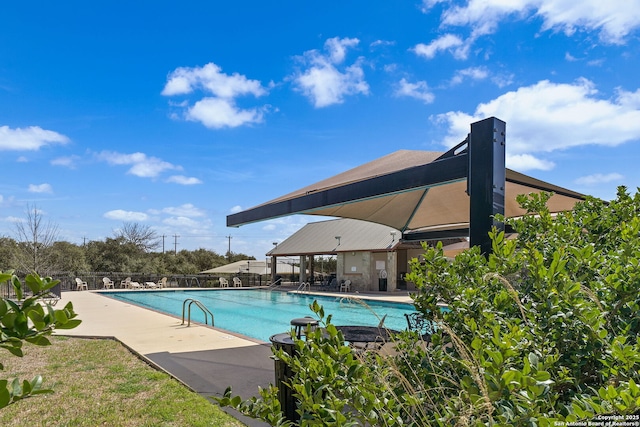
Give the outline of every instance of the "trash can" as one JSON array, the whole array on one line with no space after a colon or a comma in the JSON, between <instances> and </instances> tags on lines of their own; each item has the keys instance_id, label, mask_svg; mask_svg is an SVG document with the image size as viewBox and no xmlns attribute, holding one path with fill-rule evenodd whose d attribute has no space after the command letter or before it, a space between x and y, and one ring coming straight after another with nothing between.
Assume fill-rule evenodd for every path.
<instances>
[{"instance_id":1,"label":"trash can","mask_svg":"<svg viewBox=\"0 0 640 427\"><path fill-rule=\"evenodd\" d=\"M292 376L291 368L283 361L274 356L275 366L275 384L278 389L278 399L280 402L283 413L286 419L292 422L297 423L300 417L296 410L297 405L291 389L286 384ZM276 349L280 349L293 356L295 353L295 345L290 333L281 333L270 336L270 341Z\"/></svg>"},{"instance_id":2,"label":"trash can","mask_svg":"<svg viewBox=\"0 0 640 427\"><path fill-rule=\"evenodd\" d=\"M379 291L382 292L386 292L387 290L387 273L385 269L381 269L379 273Z\"/></svg>"}]
</instances>

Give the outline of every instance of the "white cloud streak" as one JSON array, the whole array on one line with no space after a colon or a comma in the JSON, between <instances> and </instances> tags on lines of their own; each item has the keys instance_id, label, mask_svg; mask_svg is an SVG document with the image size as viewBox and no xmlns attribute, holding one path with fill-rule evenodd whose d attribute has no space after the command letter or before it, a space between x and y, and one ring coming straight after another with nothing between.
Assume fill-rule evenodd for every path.
<instances>
[{"instance_id":1,"label":"white cloud streak","mask_svg":"<svg viewBox=\"0 0 640 427\"><path fill-rule=\"evenodd\" d=\"M307 51L300 59L305 69L293 76L293 81L296 88L313 103L316 108L321 108L336 104L343 103L346 96L360 94L369 95L369 86L364 77L361 58L351 65L341 67L346 57L347 50L358 45L359 39L346 38L340 39L336 37L326 41L324 46L327 53L323 54L316 50Z\"/></svg>"},{"instance_id":2,"label":"white cloud streak","mask_svg":"<svg viewBox=\"0 0 640 427\"><path fill-rule=\"evenodd\" d=\"M600 184L604 184L612 182L621 181L624 179L624 176L618 173L611 173L607 174L596 174L580 177L574 181L576 184L588 186L592 186Z\"/></svg>"},{"instance_id":3,"label":"white cloud streak","mask_svg":"<svg viewBox=\"0 0 640 427\"><path fill-rule=\"evenodd\" d=\"M12 129L7 126L0 126L0 151L36 151L45 146L56 144L64 145L70 142L69 138L59 133L50 130L46 130L36 126Z\"/></svg>"},{"instance_id":4,"label":"white cloud streak","mask_svg":"<svg viewBox=\"0 0 640 427\"><path fill-rule=\"evenodd\" d=\"M30 184L28 187L28 191L32 193L53 193L53 189L51 185L47 183L42 183L44 184Z\"/></svg>"},{"instance_id":5,"label":"white cloud streak","mask_svg":"<svg viewBox=\"0 0 640 427\"><path fill-rule=\"evenodd\" d=\"M174 175L169 177L166 181L166 182L175 183L182 185L193 185L202 184L202 181L200 179L193 177L188 177L181 175Z\"/></svg>"},{"instance_id":6,"label":"white cloud streak","mask_svg":"<svg viewBox=\"0 0 640 427\"><path fill-rule=\"evenodd\" d=\"M201 217L205 216L205 212L202 209L198 208L192 204L184 204L177 207L168 207L163 209L162 212L173 216L196 217Z\"/></svg>"},{"instance_id":7,"label":"white cloud streak","mask_svg":"<svg viewBox=\"0 0 640 427\"><path fill-rule=\"evenodd\" d=\"M435 99L435 95L429 90L428 84L424 81L419 81L415 83L410 83L404 77L398 84L396 89L394 93L396 97L405 97L403 96L414 98L422 101L426 104L432 103Z\"/></svg>"},{"instance_id":8,"label":"white cloud streak","mask_svg":"<svg viewBox=\"0 0 640 427\"><path fill-rule=\"evenodd\" d=\"M519 170L536 169L549 169L554 162L544 159L545 154L560 150L587 145L615 146L633 141L640 141L640 90L629 92L619 89L616 99L600 99L594 84L587 79L580 79L572 84L559 84L545 80L504 94L491 101L478 105L473 115L458 111L453 111L433 117L437 122L445 123L448 128L448 135L445 139L445 145L450 147L460 142L469 131L469 123L493 116L507 122L507 166L511 167L518 166Z\"/></svg>"},{"instance_id":9,"label":"white cloud streak","mask_svg":"<svg viewBox=\"0 0 640 427\"><path fill-rule=\"evenodd\" d=\"M456 85L461 84L464 80L469 79L476 81L485 79L489 77L489 70L485 67L472 67L464 69L457 71L451 81L451 85Z\"/></svg>"},{"instance_id":10,"label":"white cloud streak","mask_svg":"<svg viewBox=\"0 0 640 427\"><path fill-rule=\"evenodd\" d=\"M155 157L148 157L146 154L138 152L130 154L126 154L114 152L104 151L97 155L99 160L104 161L111 165L131 165L127 173L133 175L144 178L155 178L166 170L179 170L183 168L176 166L170 163Z\"/></svg>"},{"instance_id":11,"label":"white cloud streak","mask_svg":"<svg viewBox=\"0 0 640 427\"><path fill-rule=\"evenodd\" d=\"M434 58L436 54L443 51L450 51L456 59L466 59L468 56L469 44L456 35L450 34L446 34L427 44L419 43L412 50L419 56L428 59Z\"/></svg>"},{"instance_id":12,"label":"white cloud streak","mask_svg":"<svg viewBox=\"0 0 640 427\"><path fill-rule=\"evenodd\" d=\"M133 222L144 221L148 220L149 216L145 213L142 212L128 211L118 209L106 212L103 216L108 219L121 221L128 222Z\"/></svg>"},{"instance_id":13,"label":"white cloud streak","mask_svg":"<svg viewBox=\"0 0 640 427\"><path fill-rule=\"evenodd\" d=\"M470 0L461 6L455 5L446 9L442 16L442 26L467 26L472 28L473 37L494 33L502 20L525 20L534 17L542 19L542 30L561 31L570 36L580 30L584 31L597 32L604 43L620 44L628 36L640 26L640 4L634 1L624 0L583 0L579 1L563 0ZM429 1L432 6L436 1ZM424 7L425 12L431 7Z\"/></svg>"}]
</instances>

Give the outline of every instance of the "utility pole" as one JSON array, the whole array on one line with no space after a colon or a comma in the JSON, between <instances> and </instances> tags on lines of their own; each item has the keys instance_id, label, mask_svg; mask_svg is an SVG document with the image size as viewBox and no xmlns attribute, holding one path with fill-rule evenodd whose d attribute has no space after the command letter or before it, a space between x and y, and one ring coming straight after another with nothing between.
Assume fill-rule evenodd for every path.
<instances>
[{"instance_id":1,"label":"utility pole","mask_svg":"<svg viewBox=\"0 0 640 427\"><path fill-rule=\"evenodd\" d=\"M162 252L164 256L165 250L165 237L167 236L163 235L162 236Z\"/></svg>"},{"instance_id":2,"label":"utility pole","mask_svg":"<svg viewBox=\"0 0 640 427\"><path fill-rule=\"evenodd\" d=\"M229 263L231 260L231 242L232 236L226 236L228 240L228 257Z\"/></svg>"},{"instance_id":3,"label":"utility pole","mask_svg":"<svg viewBox=\"0 0 640 427\"><path fill-rule=\"evenodd\" d=\"M177 239L179 236L180 235L175 235L173 236L174 238L174 255L177 255Z\"/></svg>"}]
</instances>

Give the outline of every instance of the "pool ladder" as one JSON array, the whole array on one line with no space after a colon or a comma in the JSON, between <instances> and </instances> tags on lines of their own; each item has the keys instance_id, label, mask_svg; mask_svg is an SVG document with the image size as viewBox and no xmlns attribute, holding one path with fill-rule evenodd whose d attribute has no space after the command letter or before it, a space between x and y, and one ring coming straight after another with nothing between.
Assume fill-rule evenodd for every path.
<instances>
[{"instance_id":1,"label":"pool ladder","mask_svg":"<svg viewBox=\"0 0 640 427\"><path fill-rule=\"evenodd\" d=\"M311 287L309 282L301 282L297 289L298 292L305 292L303 291L309 292L311 291Z\"/></svg>"},{"instance_id":2,"label":"pool ladder","mask_svg":"<svg viewBox=\"0 0 640 427\"><path fill-rule=\"evenodd\" d=\"M212 320L211 326L214 326L214 317L213 313L202 304L199 300L191 298L187 298L183 303L182 314L182 324L186 323L185 322L185 310L188 302L188 311L187 309L188 317L188 322L187 326L190 326L191 318L191 308L192 304L194 304L201 309L205 316L205 324L208 324L208 315L210 315Z\"/></svg>"}]
</instances>

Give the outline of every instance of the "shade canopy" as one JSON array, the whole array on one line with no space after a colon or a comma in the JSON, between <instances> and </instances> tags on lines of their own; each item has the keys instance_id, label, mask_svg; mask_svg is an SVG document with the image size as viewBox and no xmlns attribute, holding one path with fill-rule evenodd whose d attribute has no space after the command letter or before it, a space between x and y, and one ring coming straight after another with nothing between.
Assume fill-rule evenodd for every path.
<instances>
[{"instance_id":1,"label":"shade canopy","mask_svg":"<svg viewBox=\"0 0 640 427\"><path fill-rule=\"evenodd\" d=\"M227 217L227 226L235 226L291 214L303 214L358 219L388 226L401 231L404 239L424 239L468 235L470 216L470 198L467 192L467 156L439 152L408 150L399 150L381 158L292 192L250 209ZM534 178L506 168L506 182L504 212L507 217L516 217L525 214L516 201L518 195L544 191L555 192L547 204L552 213L572 209L576 202L584 199L584 195Z\"/></svg>"},{"instance_id":2,"label":"shade canopy","mask_svg":"<svg viewBox=\"0 0 640 427\"><path fill-rule=\"evenodd\" d=\"M271 264L265 261L253 260L242 260L208 270L202 271L201 274L246 274L271 275ZM279 262L276 265L276 271L281 274L299 274L299 268L290 264Z\"/></svg>"}]
</instances>

